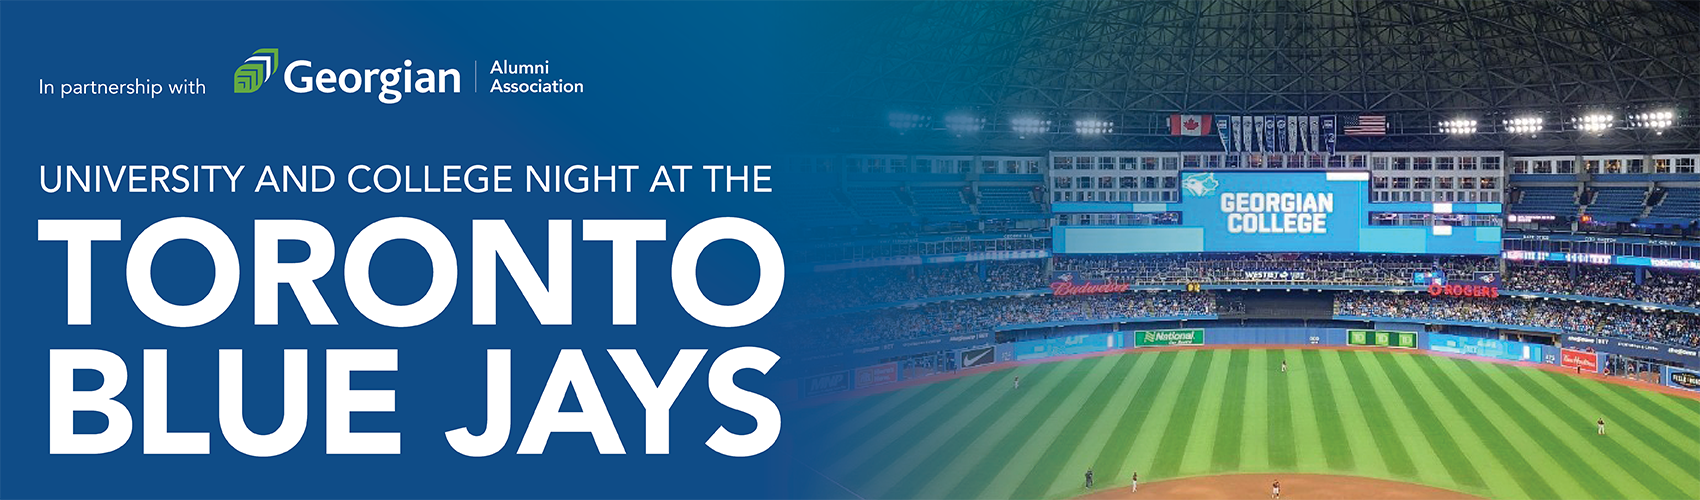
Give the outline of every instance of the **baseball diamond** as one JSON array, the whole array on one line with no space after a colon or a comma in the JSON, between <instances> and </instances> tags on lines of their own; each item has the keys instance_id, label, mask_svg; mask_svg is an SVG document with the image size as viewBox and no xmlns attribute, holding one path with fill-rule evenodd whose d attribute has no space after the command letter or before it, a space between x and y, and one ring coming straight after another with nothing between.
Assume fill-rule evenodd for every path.
<instances>
[{"instance_id":1,"label":"baseball diamond","mask_svg":"<svg viewBox=\"0 0 1700 500\"><path fill-rule=\"evenodd\" d=\"M800 450L800 457L826 479L813 493L823 498L1065 498L1083 495L1081 472L1096 470L1096 489L1126 492L1130 475L1137 470L1143 487L1179 478L1242 473L1330 474L1400 481L1494 499L1548 499L1700 498L1700 401L1526 367L1404 352L1285 349L1202 349L1127 353L1024 365L830 403L810 409L803 420L831 423L802 431L822 436L820 449ZM1596 417L1612 423L1609 435L1595 435ZM1012 391L1015 376L1027 383Z\"/></svg>"}]
</instances>

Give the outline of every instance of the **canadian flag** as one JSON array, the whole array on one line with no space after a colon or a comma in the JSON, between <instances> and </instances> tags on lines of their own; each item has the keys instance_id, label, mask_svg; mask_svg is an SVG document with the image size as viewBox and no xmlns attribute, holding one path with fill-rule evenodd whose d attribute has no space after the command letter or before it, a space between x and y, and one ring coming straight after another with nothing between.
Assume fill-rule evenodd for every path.
<instances>
[{"instance_id":1,"label":"canadian flag","mask_svg":"<svg viewBox=\"0 0 1700 500\"><path fill-rule=\"evenodd\" d=\"M1211 115L1196 115L1172 114L1170 119L1171 135L1180 136L1204 136L1211 134Z\"/></svg>"}]
</instances>

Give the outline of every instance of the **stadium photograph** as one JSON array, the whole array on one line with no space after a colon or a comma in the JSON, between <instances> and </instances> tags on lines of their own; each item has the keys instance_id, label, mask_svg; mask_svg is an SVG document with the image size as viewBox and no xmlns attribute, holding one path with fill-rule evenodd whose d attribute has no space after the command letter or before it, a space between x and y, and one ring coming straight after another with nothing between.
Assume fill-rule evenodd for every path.
<instances>
[{"instance_id":1,"label":"stadium photograph","mask_svg":"<svg viewBox=\"0 0 1700 500\"><path fill-rule=\"evenodd\" d=\"M780 193L808 244L797 249L785 321L800 356L792 356L792 488L797 498L1224 499L1696 499L1700 491L1700 115L1700 4L1675 1L1170 0L1166 1L934 2L873 4L817 66L794 68L820 86L807 97L810 138L784 167L811 175L809 185Z\"/></svg>"}]
</instances>

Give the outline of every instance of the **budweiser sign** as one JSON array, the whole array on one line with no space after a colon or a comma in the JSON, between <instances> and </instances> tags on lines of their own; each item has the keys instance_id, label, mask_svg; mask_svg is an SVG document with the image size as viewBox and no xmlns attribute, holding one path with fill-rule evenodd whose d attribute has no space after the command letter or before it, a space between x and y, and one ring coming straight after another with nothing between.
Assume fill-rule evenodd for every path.
<instances>
[{"instance_id":1,"label":"budweiser sign","mask_svg":"<svg viewBox=\"0 0 1700 500\"><path fill-rule=\"evenodd\" d=\"M1119 293L1131 291L1131 284L1104 280L1092 280L1080 279L1074 272L1057 274L1049 285L1053 296L1064 296Z\"/></svg>"}]
</instances>

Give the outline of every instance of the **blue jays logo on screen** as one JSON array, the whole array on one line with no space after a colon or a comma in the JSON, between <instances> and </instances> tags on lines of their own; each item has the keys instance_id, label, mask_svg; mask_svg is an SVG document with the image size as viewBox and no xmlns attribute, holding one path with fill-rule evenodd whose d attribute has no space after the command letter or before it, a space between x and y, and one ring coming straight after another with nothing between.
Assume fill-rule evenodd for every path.
<instances>
[{"instance_id":1,"label":"blue jays logo on screen","mask_svg":"<svg viewBox=\"0 0 1700 500\"><path fill-rule=\"evenodd\" d=\"M1196 197L1204 197L1214 193L1220 184L1214 179L1215 173L1195 173L1187 174L1183 177L1182 184L1183 191L1187 196Z\"/></svg>"},{"instance_id":2,"label":"blue jays logo on screen","mask_svg":"<svg viewBox=\"0 0 1700 500\"><path fill-rule=\"evenodd\" d=\"M1357 251L1359 230L1364 216L1369 176L1360 172L1255 173L1237 172L1199 172L1184 174L1181 182L1184 225L1203 228L1206 251L1274 251L1302 249L1313 251Z\"/></svg>"}]
</instances>

